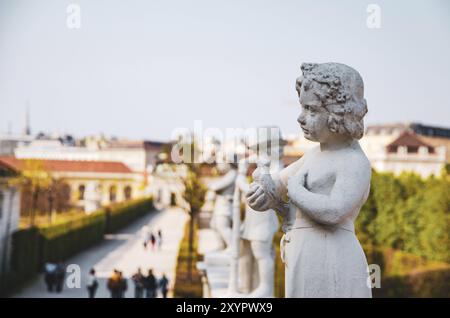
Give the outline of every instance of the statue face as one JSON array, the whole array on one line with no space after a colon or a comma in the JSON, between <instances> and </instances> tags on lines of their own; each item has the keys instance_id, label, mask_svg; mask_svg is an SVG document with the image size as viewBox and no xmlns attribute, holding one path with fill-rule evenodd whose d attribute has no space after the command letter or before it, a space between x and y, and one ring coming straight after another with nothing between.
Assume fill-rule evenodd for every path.
<instances>
[{"instance_id":1,"label":"statue face","mask_svg":"<svg viewBox=\"0 0 450 318\"><path fill-rule=\"evenodd\" d=\"M314 93L314 88L312 88L307 91L306 92L302 86L300 94L300 103L302 107L302 111L300 115L297 120L298 121L306 139L313 141L320 142L324 142L328 140L331 133L328 127L328 119L329 115L327 110L323 107L321 102L318 97Z\"/></svg>"}]
</instances>

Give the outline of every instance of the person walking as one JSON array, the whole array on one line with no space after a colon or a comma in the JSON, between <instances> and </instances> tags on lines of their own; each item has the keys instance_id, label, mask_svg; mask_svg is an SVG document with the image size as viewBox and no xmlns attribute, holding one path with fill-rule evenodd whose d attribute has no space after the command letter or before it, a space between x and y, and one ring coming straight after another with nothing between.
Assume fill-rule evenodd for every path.
<instances>
[{"instance_id":1,"label":"person walking","mask_svg":"<svg viewBox=\"0 0 450 318\"><path fill-rule=\"evenodd\" d=\"M121 272L119 272L119 282L120 294L120 298L125 298L125 293L128 287L127 280L127 279L123 277L123 273Z\"/></svg>"},{"instance_id":2,"label":"person walking","mask_svg":"<svg viewBox=\"0 0 450 318\"><path fill-rule=\"evenodd\" d=\"M156 296L157 282L152 270L153 269L149 269L147 278L146 276L144 282L145 293L146 298L155 298Z\"/></svg>"},{"instance_id":3,"label":"person walking","mask_svg":"<svg viewBox=\"0 0 450 318\"><path fill-rule=\"evenodd\" d=\"M146 224L143 229L143 244L144 250L146 250L149 243L150 243L151 233L148 226Z\"/></svg>"},{"instance_id":4,"label":"person walking","mask_svg":"<svg viewBox=\"0 0 450 318\"><path fill-rule=\"evenodd\" d=\"M95 295L98 288L98 281L96 275L95 269L93 268L92 268L89 273L87 280L87 284L86 284L88 292L89 298L95 298Z\"/></svg>"},{"instance_id":5,"label":"person walking","mask_svg":"<svg viewBox=\"0 0 450 318\"><path fill-rule=\"evenodd\" d=\"M65 266L61 263L63 262L58 262L57 266L56 267L55 273L56 291L57 293L61 293L64 285L65 273Z\"/></svg>"},{"instance_id":6,"label":"person walking","mask_svg":"<svg viewBox=\"0 0 450 318\"><path fill-rule=\"evenodd\" d=\"M48 292L53 292L54 287L56 283L55 273L56 269L56 264L48 262L45 265L45 270L44 279L47 289Z\"/></svg>"},{"instance_id":7,"label":"person walking","mask_svg":"<svg viewBox=\"0 0 450 318\"><path fill-rule=\"evenodd\" d=\"M121 298L122 294L121 289L121 278L118 270L115 269L110 277L107 282L107 287L110 292L111 298Z\"/></svg>"},{"instance_id":8,"label":"person walking","mask_svg":"<svg viewBox=\"0 0 450 318\"><path fill-rule=\"evenodd\" d=\"M164 272L162 276L162 277L159 282L159 285L162 295L163 298L167 298L168 289L169 281L165 275Z\"/></svg>"},{"instance_id":9,"label":"person walking","mask_svg":"<svg viewBox=\"0 0 450 318\"><path fill-rule=\"evenodd\" d=\"M154 234L152 232L150 237L152 249L153 251L155 248L156 238Z\"/></svg>"},{"instance_id":10,"label":"person walking","mask_svg":"<svg viewBox=\"0 0 450 318\"><path fill-rule=\"evenodd\" d=\"M142 298L143 296L144 286L144 282L145 278L143 274L142 273L141 268L138 268L137 272L132 276L132 279L134 283L135 289L135 298Z\"/></svg>"},{"instance_id":11,"label":"person walking","mask_svg":"<svg viewBox=\"0 0 450 318\"><path fill-rule=\"evenodd\" d=\"M157 235L158 233L158 249L161 250L163 240L162 236L162 232L161 229L159 229Z\"/></svg>"}]
</instances>

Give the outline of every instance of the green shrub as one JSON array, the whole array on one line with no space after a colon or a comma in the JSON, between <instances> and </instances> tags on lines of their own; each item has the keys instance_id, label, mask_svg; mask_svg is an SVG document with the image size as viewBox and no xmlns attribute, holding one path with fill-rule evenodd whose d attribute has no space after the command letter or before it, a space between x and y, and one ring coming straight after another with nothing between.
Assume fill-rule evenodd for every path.
<instances>
[{"instance_id":1,"label":"green shrub","mask_svg":"<svg viewBox=\"0 0 450 318\"><path fill-rule=\"evenodd\" d=\"M37 228L29 228L31 229L20 230L13 233L11 243L11 250L10 269L9 273L0 278L0 296L5 296L16 291L37 274L39 270L39 232Z\"/></svg>"},{"instance_id":2,"label":"green shrub","mask_svg":"<svg viewBox=\"0 0 450 318\"><path fill-rule=\"evenodd\" d=\"M405 275L388 276L381 280L381 288L377 289L373 289L373 296L377 298L398 297L409 297L422 298L426 297L443 298L450 298L450 289L449 285L450 279L450 266L446 269L432 269L419 272L415 272Z\"/></svg>"},{"instance_id":3,"label":"green shrub","mask_svg":"<svg viewBox=\"0 0 450 318\"><path fill-rule=\"evenodd\" d=\"M201 298L203 295L203 290L201 273L197 270L196 263L203 260L203 256L197 253L198 241L198 237L197 233L198 227L196 222L194 226L194 239L192 261L192 265L191 280L189 280L188 269L189 247L189 222L187 222L184 231L184 236L180 244L177 260L174 290L174 297L179 298Z\"/></svg>"},{"instance_id":4,"label":"green shrub","mask_svg":"<svg viewBox=\"0 0 450 318\"><path fill-rule=\"evenodd\" d=\"M450 297L450 286L448 283L450 280L450 264L428 260L422 257L390 248L382 248L370 246L365 246L364 248L369 264L376 264L380 266L381 270L381 288L373 288L373 297Z\"/></svg>"},{"instance_id":5,"label":"green shrub","mask_svg":"<svg viewBox=\"0 0 450 318\"><path fill-rule=\"evenodd\" d=\"M154 208L152 199L147 198L145 199L140 199L118 204L112 206L106 209L106 233L113 233L117 231L130 223L140 217L150 212Z\"/></svg>"},{"instance_id":6,"label":"green shrub","mask_svg":"<svg viewBox=\"0 0 450 318\"><path fill-rule=\"evenodd\" d=\"M105 229L105 223L106 217L104 209L79 219L55 226L44 227L40 229L40 264L42 267L45 262L56 262L65 260L70 257L103 240Z\"/></svg>"},{"instance_id":7,"label":"green shrub","mask_svg":"<svg viewBox=\"0 0 450 318\"><path fill-rule=\"evenodd\" d=\"M370 194L355 223L356 233L362 244L386 247L404 251L430 260L450 263L450 212L450 176L444 171L440 178L430 177L424 180L417 175L409 173L404 173L398 177L388 173L378 173L374 171L372 175Z\"/></svg>"}]
</instances>

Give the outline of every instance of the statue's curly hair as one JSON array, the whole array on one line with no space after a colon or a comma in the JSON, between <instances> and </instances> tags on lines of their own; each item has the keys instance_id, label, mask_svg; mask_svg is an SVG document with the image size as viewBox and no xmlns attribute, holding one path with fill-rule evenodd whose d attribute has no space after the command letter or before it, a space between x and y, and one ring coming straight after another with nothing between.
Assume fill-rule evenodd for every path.
<instances>
[{"instance_id":1,"label":"statue's curly hair","mask_svg":"<svg viewBox=\"0 0 450 318\"><path fill-rule=\"evenodd\" d=\"M302 87L306 91L313 88L315 94L320 100L329 113L328 124L329 129L333 132L341 134L346 134L355 139L359 139L363 136L364 130L363 118L367 112L367 103L364 97L364 86L363 81L359 73L352 68L346 65L338 63L303 63L301 66L303 76L298 78L296 82L296 89L299 95Z\"/></svg>"}]
</instances>

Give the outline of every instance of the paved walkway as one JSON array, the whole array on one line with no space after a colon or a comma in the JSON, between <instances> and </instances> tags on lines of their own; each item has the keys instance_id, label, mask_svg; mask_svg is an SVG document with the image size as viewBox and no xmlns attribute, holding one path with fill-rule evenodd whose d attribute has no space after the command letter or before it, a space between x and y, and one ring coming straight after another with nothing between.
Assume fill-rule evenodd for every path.
<instances>
[{"instance_id":1,"label":"paved walkway","mask_svg":"<svg viewBox=\"0 0 450 318\"><path fill-rule=\"evenodd\" d=\"M87 274L92 267L96 269L99 282L99 286L96 297L109 297L109 293L106 287L106 282L113 269L121 270L128 281L128 289L125 296L129 298L134 296L134 285L130 278L139 266L146 275L148 268L152 268L156 277L160 278L164 272L173 287L177 255L180 241L183 236L185 222L189 219L187 213L179 208L170 208L160 211L156 211L150 215L142 218L116 234L107 236L104 241L68 260L65 265L76 264L80 266L82 274L81 288L68 289L65 285L63 292L59 294L47 292L45 286L42 275L37 278L26 288L13 297L42 298L52 297L69 298L87 298L87 291L85 286ZM145 250L143 246L143 240L147 227L156 233L160 228L163 234L163 242L161 250L151 251L149 247Z\"/></svg>"}]
</instances>

